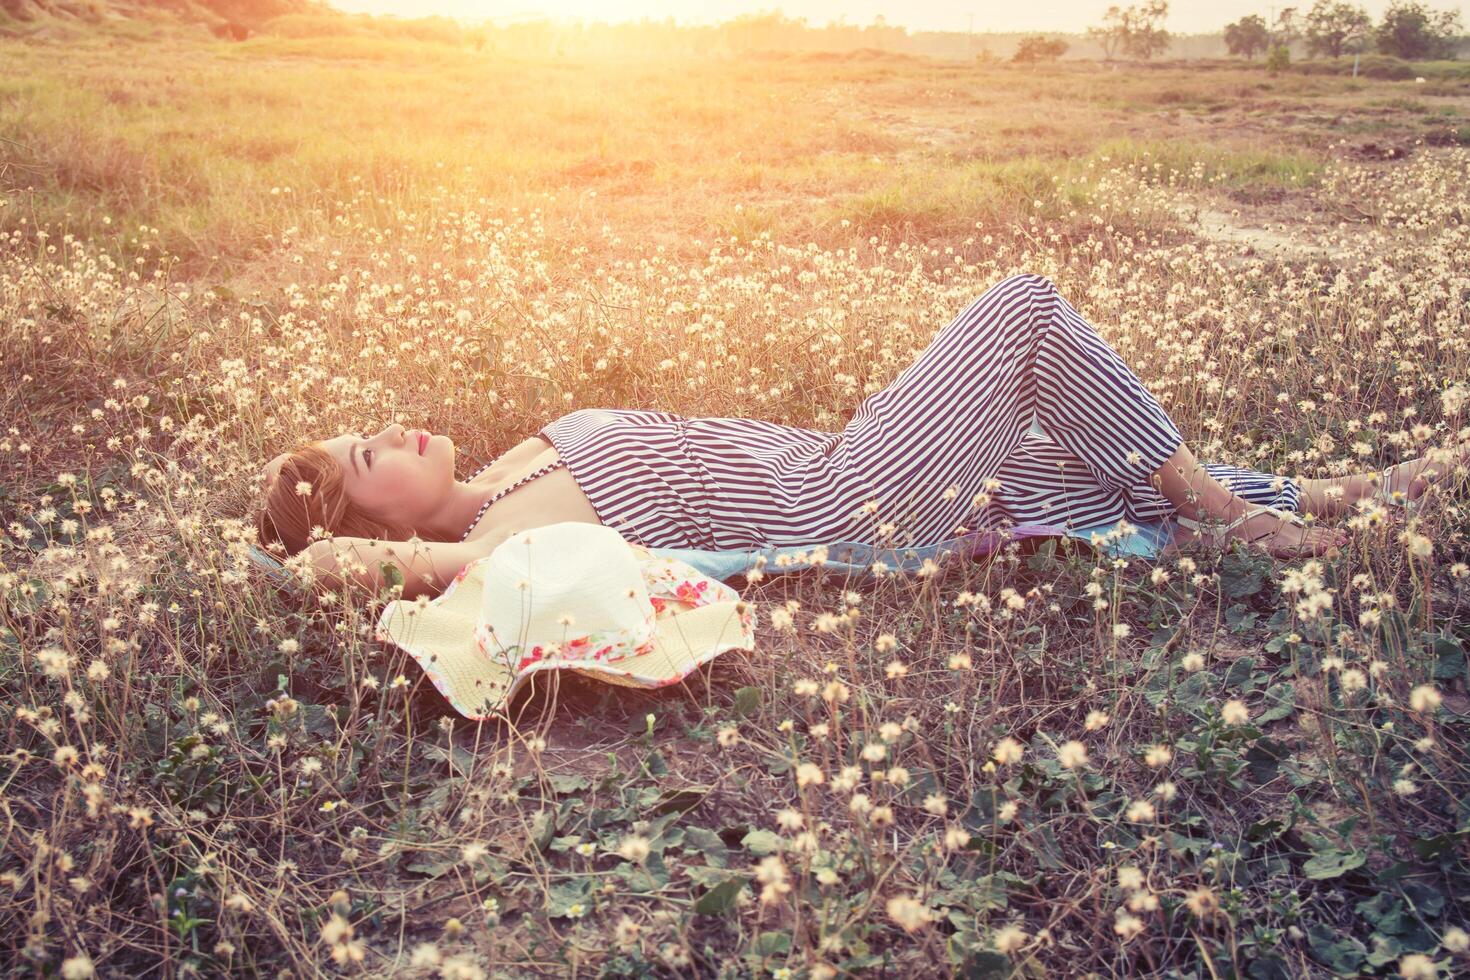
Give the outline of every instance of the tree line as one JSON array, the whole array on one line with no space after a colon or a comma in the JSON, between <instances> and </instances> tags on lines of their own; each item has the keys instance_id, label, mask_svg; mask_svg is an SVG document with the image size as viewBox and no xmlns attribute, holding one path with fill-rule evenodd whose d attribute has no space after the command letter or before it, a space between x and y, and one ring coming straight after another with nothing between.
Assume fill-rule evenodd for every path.
<instances>
[{"instance_id":1,"label":"tree line","mask_svg":"<svg viewBox=\"0 0 1470 980\"><path fill-rule=\"evenodd\" d=\"M1364 8L1341 0L1315 0L1310 8L1286 7L1269 23L1261 15L1248 15L1224 28L1224 39L1229 53L1250 59L1263 52L1270 52L1273 60L1286 61L1292 43L1303 42L1309 56L1339 56L1372 50L1406 60L1453 59L1464 32L1458 10L1432 11L1420 0L1393 0L1376 26ZM1173 37L1163 26L1169 7L1167 0L1150 0L1141 4L1107 7L1100 25L1087 28L1086 36L1100 44L1107 61L1122 56L1146 61L1166 51ZM1011 60L1022 63L1055 60L1069 49L1064 39L1035 35L1023 38Z\"/></svg>"},{"instance_id":2,"label":"tree line","mask_svg":"<svg viewBox=\"0 0 1470 980\"><path fill-rule=\"evenodd\" d=\"M1304 15L1295 7L1283 8L1272 25L1259 15L1246 16L1226 27L1224 37L1229 53L1249 58L1272 49L1287 50L1293 42L1303 42L1309 55L1335 57L1372 51L1408 60L1452 59L1464 33L1458 10L1432 11L1418 0L1394 0L1376 26L1364 8L1339 0L1317 0Z\"/></svg>"}]
</instances>

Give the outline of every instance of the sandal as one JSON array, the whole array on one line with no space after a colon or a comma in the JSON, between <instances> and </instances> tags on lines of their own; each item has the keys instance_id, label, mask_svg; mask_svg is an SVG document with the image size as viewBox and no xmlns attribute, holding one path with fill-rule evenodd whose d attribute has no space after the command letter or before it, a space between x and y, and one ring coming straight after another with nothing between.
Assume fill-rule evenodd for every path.
<instances>
[{"instance_id":1,"label":"sandal","mask_svg":"<svg viewBox=\"0 0 1470 980\"><path fill-rule=\"evenodd\" d=\"M1371 499L1388 509L1401 511L1407 515L1412 515L1418 510L1420 505L1419 500L1410 500L1407 496L1407 490L1391 491L1390 487L1393 481L1391 474L1402 464L1397 464L1386 467L1383 471Z\"/></svg>"},{"instance_id":2,"label":"sandal","mask_svg":"<svg viewBox=\"0 0 1470 980\"><path fill-rule=\"evenodd\" d=\"M1200 522L1181 516L1175 516L1176 522L1197 534L1201 540L1206 540L1215 547L1225 549L1230 538L1228 533L1250 519L1262 513L1268 513L1283 521L1302 527L1306 526L1305 521L1295 513L1268 506L1262 505L1248 510L1240 516L1222 527L1203 527ZM1233 540L1241 540L1248 546L1268 535L1273 534L1275 530L1243 539L1237 538ZM1304 546L1297 548L1297 555L1282 557L1314 557L1316 553Z\"/></svg>"},{"instance_id":3,"label":"sandal","mask_svg":"<svg viewBox=\"0 0 1470 980\"><path fill-rule=\"evenodd\" d=\"M1422 508L1423 494L1417 500L1410 500L1407 496L1407 488L1400 491L1391 491L1392 475L1403 463L1385 466L1371 499L1388 509L1401 511L1407 515L1413 515ZM1452 465L1444 463L1431 457L1417 475L1409 480L1410 485L1415 478L1424 477L1428 482L1426 492L1431 488L1439 486L1443 478L1454 469ZM1461 462L1470 463L1470 455L1463 446L1457 450Z\"/></svg>"}]
</instances>

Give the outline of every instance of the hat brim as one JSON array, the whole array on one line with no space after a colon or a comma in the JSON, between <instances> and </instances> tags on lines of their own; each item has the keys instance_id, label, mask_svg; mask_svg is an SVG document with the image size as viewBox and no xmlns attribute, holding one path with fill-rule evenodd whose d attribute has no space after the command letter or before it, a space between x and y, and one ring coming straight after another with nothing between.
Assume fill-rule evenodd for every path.
<instances>
[{"instance_id":1,"label":"hat brim","mask_svg":"<svg viewBox=\"0 0 1470 980\"><path fill-rule=\"evenodd\" d=\"M466 566L441 595L421 606L418 601L397 600L386 605L379 617L374 638L401 647L417 661L436 688L458 713L475 721L503 716L511 698L533 673L565 669L596 680L627 687L656 688L678 683L700 666L731 649L754 650L753 616L740 613L741 600L716 601L693 607L679 601L668 601L656 616L652 651L618 660L542 659L518 671L481 653L472 635L478 619L487 560L481 559Z\"/></svg>"}]
</instances>

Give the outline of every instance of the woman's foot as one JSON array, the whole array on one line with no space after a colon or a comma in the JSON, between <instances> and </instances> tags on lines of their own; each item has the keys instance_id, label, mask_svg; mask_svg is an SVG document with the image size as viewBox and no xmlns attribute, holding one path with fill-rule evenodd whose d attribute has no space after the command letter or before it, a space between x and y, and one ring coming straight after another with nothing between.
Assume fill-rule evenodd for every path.
<instances>
[{"instance_id":1,"label":"woman's foot","mask_svg":"<svg viewBox=\"0 0 1470 980\"><path fill-rule=\"evenodd\" d=\"M1425 455L1385 468L1382 474L1370 474L1366 481L1374 487L1374 496L1390 506L1394 506L1417 501L1430 486L1442 480L1452 467L1440 459ZM1465 462L1466 450L1460 450L1460 462Z\"/></svg>"},{"instance_id":2,"label":"woman's foot","mask_svg":"<svg viewBox=\"0 0 1470 980\"><path fill-rule=\"evenodd\" d=\"M1249 546L1266 552L1277 558L1292 559L1326 554L1345 545L1349 538L1341 529L1309 526L1294 513L1264 506L1247 504L1244 511L1232 511L1233 516L1211 519L1204 524L1184 518L1177 518L1180 528L1166 554L1172 553L1181 542L1202 539L1222 548L1227 546L1230 540L1242 540Z\"/></svg>"},{"instance_id":3,"label":"woman's foot","mask_svg":"<svg viewBox=\"0 0 1470 980\"><path fill-rule=\"evenodd\" d=\"M1320 517L1336 517L1356 512L1358 501L1376 498L1389 507L1417 501L1430 486L1443 481L1454 465L1444 463L1431 455L1424 455L1387 468L1382 473L1370 472L1335 478L1299 480L1300 493L1297 508L1302 513L1310 512ZM1452 460L1457 451L1459 463L1470 465L1470 446L1458 450L1448 449Z\"/></svg>"}]
</instances>

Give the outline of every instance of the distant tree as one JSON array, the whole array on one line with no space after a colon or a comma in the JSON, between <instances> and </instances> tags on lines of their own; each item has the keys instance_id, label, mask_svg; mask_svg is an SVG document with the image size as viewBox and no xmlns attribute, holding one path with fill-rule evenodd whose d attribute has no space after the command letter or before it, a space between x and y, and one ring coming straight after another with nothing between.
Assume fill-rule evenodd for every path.
<instances>
[{"instance_id":1,"label":"distant tree","mask_svg":"<svg viewBox=\"0 0 1470 980\"><path fill-rule=\"evenodd\" d=\"M1350 39L1365 36L1371 27L1371 18L1364 9L1336 0L1316 0L1306 16L1302 28L1309 55L1324 54L1335 58L1341 56Z\"/></svg>"},{"instance_id":2,"label":"distant tree","mask_svg":"<svg viewBox=\"0 0 1470 980\"><path fill-rule=\"evenodd\" d=\"M1270 42L1272 46L1279 46L1289 48L1292 43L1301 37L1301 24L1295 7L1286 7L1277 15L1276 23L1272 25Z\"/></svg>"},{"instance_id":3,"label":"distant tree","mask_svg":"<svg viewBox=\"0 0 1470 980\"><path fill-rule=\"evenodd\" d=\"M1067 42L1059 38L1048 38L1040 34L1023 37L1012 57L1012 62L1023 63L1032 63L1044 61L1055 61L1067 51L1069 46Z\"/></svg>"},{"instance_id":4,"label":"distant tree","mask_svg":"<svg viewBox=\"0 0 1470 980\"><path fill-rule=\"evenodd\" d=\"M1133 14L1131 29L1125 38L1123 47L1126 52L1144 60L1150 59L1166 50L1171 40L1170 33L1161 26L1168 12L1168 0L1151 0L1146 6L1128 8Z\"/></svg>"},{"instance_id":5,"label":"distant tree","mask_svg":"<svg viewBox=\"0 0 1470 980\"><path fill-rule=\"evenodd\" d=\"M1224 34L1225 43L1230 54L1243 56L1252 60L1255 53L1265 51L1269 43L1269 34L1265 20L1260 15L1249 15L1233 23L1226 26Z\"/></svg>"},{"instance_id":6,"label":"distant tree","mask_svg":"<svg viewBox=\"0 0 1470 980\"><path fill-rule=\"evenodd\" d=\"M250 35L251 31L246 25L231 21L227 21L211 26L210 30L215 36L229 40L246 40Z\"/></svg>"},{"instance_id":7,"label":"distant tree","mask_svg":"<svg viewBox=\"0 0 1470 980\"><path fill-rule=\"evenodd\" d=\"M1105 60L1112 60L1116 51L1120 49L1127 32L1127 24L1124 11L1116 5L1109 7L1103 15L1103 25L1087 27L1086 36L1097 41L1103 48Z\"/></svg>"},{"instance_id":8,"label":"distant tree","mask_svg":"<svg viewBox=\"0 0 1470 980\"><path fill-rule=\"evenodd\" d=\"M1104 14L1102 26L1088 27L1087 36L1098 41L1103 48L1106 60L1111 60L1117 51L1145 60L1165 50L1170 42L1170 35L1161 25L1168 12L1168 0L1150 0L1146 4L1127 7L1110 6Z\"/></svg>"},{"instance_id":9,"label":"distant tree","mask_svg":"<svg viewBox=\"0 0 1470 980\"><path fill-rule=\"evenodd\" d=\"M1382 53L1409 60L1421 60L1453 57L1462 29L1458 10L1431 12L1418 0L1394 0L1387 9L1374 35L1377 48Z\"/></svg>"}]
</instances>

